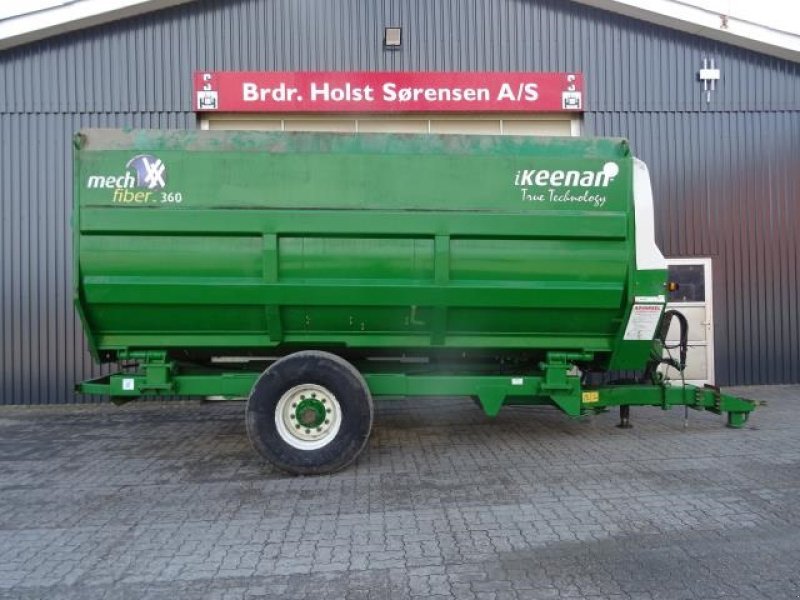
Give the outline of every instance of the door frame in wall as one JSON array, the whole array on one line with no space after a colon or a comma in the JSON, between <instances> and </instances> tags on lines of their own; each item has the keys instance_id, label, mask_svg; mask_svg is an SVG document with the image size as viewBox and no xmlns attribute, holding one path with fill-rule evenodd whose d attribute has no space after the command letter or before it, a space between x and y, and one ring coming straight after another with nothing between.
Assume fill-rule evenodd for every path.
<instances>
[{"instance_id":1,"label":"door frame in wall","mask_svg":"<svg viewBox=\"0 0 800 600\"><path fill-rule=\"evenodd\" d=\"M667 308L674 308L679 311L681 307L705 307L706 319L704 323L706 329L705 343L706 347L706 380L689 379L685 381L694 385L701 385L707 383L713 384L715 380L714 345L715 345L714 334L713 285L712 259L708 257L683 257L679 258L666 258L667 266L684 265L702 265L704 269L704 302L667 302Z\"/></svg>"}]
</instances>

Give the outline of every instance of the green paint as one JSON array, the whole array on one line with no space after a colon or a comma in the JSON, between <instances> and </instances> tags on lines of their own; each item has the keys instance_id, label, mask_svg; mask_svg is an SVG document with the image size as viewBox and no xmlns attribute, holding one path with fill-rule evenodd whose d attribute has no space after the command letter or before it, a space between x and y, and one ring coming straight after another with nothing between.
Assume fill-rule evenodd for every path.
<instances>
[{"instance_id":1,"label":"green paint","mask_svg":"<svg viewBox=\"0 0 800 600\"><path fill-rule=\"evenodd\" d=\"M316 428L320 426L325 422L326 414L326 407L320 400L314 397L316 395L312 394L309 397L303 396L297 404L294 415L298 423L305 427L312 428Z\"/></svg>"},{"instance_id":2,"label":"green paint","mask_svg":"<svg viewBox=\"0 0 800 600\"><path fill-rule=\"evenodd\" d=\"M655 347L651 340L627 341L623 335L636 296L663 296L666 272L636 270L631 151L623 140L549 139L526 137L298 134L88 130L75 139L74 296L94 356L104 360L136 360L139 368L81 384L77 390L125 401L140 396L248 396L262 368L247 364L230 371L188 367L178 361L222 354L264 354L310 347L358 349L362 357L381 350L428 357L438 370L426 373L409 365L400 371L379 370L375 363L357 364L374 396L473 396L492 417L506 404L548 404L574 417L616 406L683 406L727 414L730 427L742 427L755 404L711 389L658 385L583 387L572 366L642 368ZM324 403L309 393L293 407L297 424L317 429L326 420ZM509 365L520 365L516 375L505 375Z\"/></svg>"},{"instance_id":3,"label":"green paint","mask_svg":"<svg viewBox=\"0 0 800 600\"><path fill-rule=\"evenodd\" d=\"M677 406L687 406L693 409L728 415L728 426L740 428L757 405L752 401L724 394L713 388L700 388L692 386L652 385L631 385L583 387L578 377L569 375L564 354L552 353L548 355L544 373L526 374L515 376L485 375L466 375L453 369L453 374L389 373L376 371L375 366L365 363L356 365L362 373L373 396L380 397L416 396L421 397L476 396L487 415L496 416L503 405L551 405L574 417L589 413L600 412L616 406L652 406L667 409ZM149 364L145 361L137 372L118 373L81 384L77 388L80 393L109 395L118 400L157 395L196 396L220 395L233 398L247 396L260 374L260 370L228 372L194 370L185 372L171 367L164 382L169 389L153 385L149 377ZM326 410L322 402L308 394L294 407L296 420L305 427L316 428L324 422Z\"/></svg>"},{"instance_id":4,"label":"green paint","mask_svg":"<svg viewBox=\"0 0 800 600\"><path fill-rule=\"evenodd\" d=\"M728 427L737 429L741 428L745 425L747 421L749 416L749 412L741 411L743 412L731 412L727 413L727 425Z\"/></svg>"},{"instance_id":5,"label":"green paint","mask_svg":"<svg viewBox=\"0 0 800 600\"><path fill-rule=\"evenodd\" d=\"M338 345L358 349L401 349L428 354L466 349L488 350L540 360L549 351L592 353L595 367L641 365L650 353L649 343L620 340L634 295L661 295L666 274L636 272L633 241L632 158L623 140L471 136L357 135L87 130L75 156L75 296L94 355L110 361L125 349L156 349L184 353L263 352L264 348ZM129 161L143 155L163 161L163 188L138 188Z\"/></svg>"}]
</instances>

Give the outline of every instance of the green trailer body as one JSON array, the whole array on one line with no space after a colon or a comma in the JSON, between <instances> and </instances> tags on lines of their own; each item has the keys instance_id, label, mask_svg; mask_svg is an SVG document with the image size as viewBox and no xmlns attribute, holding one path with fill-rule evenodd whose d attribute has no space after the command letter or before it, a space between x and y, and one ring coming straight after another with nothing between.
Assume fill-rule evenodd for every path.
<instances>
[{"instance_id":1,"label":"green trailer body","mask_svg":"<svg viewBox=\"0 0 800 600\"><path fill-rule=\"evenodd\" d=\"M343 399L313 377L314 371L338 370L346 388L363 386L370 424L372 395L475 395L489 415L509 403L552 403L573 416L611 406L682 404L731 413L730 425L742 425L753 404L709 390L667 385L653 371L645 385L592 387L580 373L646 369L662 351L658 336L665 308L666 264L655 243L649 175L623 140L478 136L87 130L75 136L74 284L76 304L94 357L104 362L137 361L134 369L80 385L80 391L122 399L148 395L249 396L248 428L257 450L281 467L299 473L334 469L350 461L330 458L349 434ZM286 371L307 373L300 391L257 391ZM274 456L285 442L296 455L290 460ZM263 448L263 436L277 433L276 449ZM259 433L258 416L278 429ZM277 394L272 404L255 396Z\"/></svg>"}]
</instances>

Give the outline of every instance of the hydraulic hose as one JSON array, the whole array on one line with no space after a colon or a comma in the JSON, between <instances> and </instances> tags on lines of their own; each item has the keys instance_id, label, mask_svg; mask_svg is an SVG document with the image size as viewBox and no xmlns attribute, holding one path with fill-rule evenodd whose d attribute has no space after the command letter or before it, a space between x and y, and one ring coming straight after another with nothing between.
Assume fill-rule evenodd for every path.
<instances>
[{"instance_id":1,"label":"hydraulic hose","mask_svg":"<svg viewBox=\"0 0 800 600\"><path fill-rule=\"evenodd\" d=\"M685 369L688 349L688 321L682 313L671 308L664 313L656 338L661 344L662 348L668 349L679 348L679 356L677 361L671 357L667 358L660 356L654 356L648 363L644 375L644 380L647 381L651 380L654 373L659 364L666 364L676 369L681 373ZM673 318L677 318L679 325L679 340L677 345L667 345L666 340Z\"/></svg>"}]
</instances>

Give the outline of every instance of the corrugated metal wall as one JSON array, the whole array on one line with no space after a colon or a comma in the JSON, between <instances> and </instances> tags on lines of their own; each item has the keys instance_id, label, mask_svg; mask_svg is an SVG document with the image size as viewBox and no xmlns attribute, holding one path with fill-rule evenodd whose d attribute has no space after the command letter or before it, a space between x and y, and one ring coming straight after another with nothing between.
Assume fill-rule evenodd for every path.
<instances>
[{"instance_id":1,"label":"corrugated metal wall","mask_svg":"<svg viewBox=\"0 0 800 600\"><path fill-rule=\"evenodd\" d=\"M724 384L799 382L800 378L798 299L800 293L797 232L800 228L800 70L796 64L567 2L540 0L382 0L235 0L197 2L0 52L0 261L2 289L0 324L1 403L39 404L74 401L72 383L98 372L86 355L81 330L72 310L69 218L71 202L70 134L82 126L197 127L191 108L191 73L196 69L304 70L457 70L584 71L587 90L586 134L629 136L635 151L650 164L656 193L658 238L666 254L674 256L709 255L714 258L717 338L717 379ZM724 76L709 105L695 76L703 57L715 58ZM385 52L381 46L384 25L403 26L403 50Z\"/></svg>"},{"instance_id":2,"label":"corrugated metal wall","mask_svg":"<svg viewBox=\"0 0 800 600\"><path fill-rule=\"evenodd\" d=\"M633 113L594 112L586 115L587 129L598 135L628 135L637 154L649 165L654 184L657 241L667 256L709 256L713 258L716 373L718 383L731 384L800 382L800 235L800 110L788 111L726 111Z\"/></svg>"}]
</instances>

